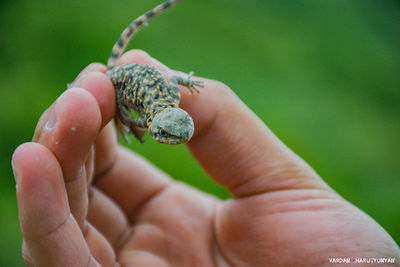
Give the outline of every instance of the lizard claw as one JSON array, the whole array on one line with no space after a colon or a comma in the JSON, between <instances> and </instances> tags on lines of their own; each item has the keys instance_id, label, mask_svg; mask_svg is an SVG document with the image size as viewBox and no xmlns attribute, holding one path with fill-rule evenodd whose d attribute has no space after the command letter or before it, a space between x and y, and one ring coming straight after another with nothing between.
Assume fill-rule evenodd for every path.
<instances>
[{"instance_id":1,"label":"lizard claw","mask_svg":"<svg viewBox=\"0 0 400 267\"><path fill-rule=\"evenodd\" d=\"M190 81L189 85L187 87L192 95L194 92L199 93L201 92L195 87L204 87L204 85L203 81L194 80L196 81L191 80L192 76L193 77L194 72L190 72L188 75L187 79Z\"/></svg>"}]
</instances>

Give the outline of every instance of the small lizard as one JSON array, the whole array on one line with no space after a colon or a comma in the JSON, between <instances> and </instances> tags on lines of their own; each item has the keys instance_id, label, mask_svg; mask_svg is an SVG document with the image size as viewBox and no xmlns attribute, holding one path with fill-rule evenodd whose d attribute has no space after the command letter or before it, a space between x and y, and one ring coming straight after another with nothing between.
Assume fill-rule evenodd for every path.
<instances>
[{"instance_id":1,"label":"small lizard","mask_svg":"<svg viewBox=\"0 0 400 267\"><path fill-rule=\"evenodd\" d=\"M113 47L112 52L107 64L107 70L106 74L111 80L116 90L117 108L115 119L118 131L122 133L127 141L127 133L131 133L142 143L144 142L143 137L144 133L148 130L153 139L161 143L168 144L179 144L188 142L192 136L194 131L194 124L192 119L187 112L179 108L180 96L178 84L187 87L191 93L196 92L200 92L195 88L204 86L201 81L193 81L191 78L194 73L190 73L187 77L175 76L171 76L168 84L166 80L157 68L144 64L127 64L120 66L115 65L116 60L120 57L123 51L130 39L147 21L163 12L168 8L180 1L178 0L169 0L152 9L136 19L124 30L118 40ZM131 110L135 111L140 117L133 117Z\"/></svg>"}]
</instances>

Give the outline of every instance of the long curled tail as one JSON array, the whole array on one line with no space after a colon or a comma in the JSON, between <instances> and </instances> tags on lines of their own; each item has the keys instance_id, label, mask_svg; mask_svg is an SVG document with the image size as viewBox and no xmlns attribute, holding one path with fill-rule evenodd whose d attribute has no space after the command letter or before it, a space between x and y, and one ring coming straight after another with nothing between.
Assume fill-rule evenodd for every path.
<instances>
[{"instance_id":1,"label":"long curled tail","mask_svg":"<svg viewBox=\"0 0 400 267\"><path fill-rule=\"evenodd\" d=\"M108 69L114 67L116 61L122 54L125 48L129 41L136 32L147 22L154 17L164 12L164 11L181 0L167 0L167 1L157 6L151 10L142 15L136 19L124 30L115 44L112 49L112 51L107 63Z\"/></svg>"}]
</instances>

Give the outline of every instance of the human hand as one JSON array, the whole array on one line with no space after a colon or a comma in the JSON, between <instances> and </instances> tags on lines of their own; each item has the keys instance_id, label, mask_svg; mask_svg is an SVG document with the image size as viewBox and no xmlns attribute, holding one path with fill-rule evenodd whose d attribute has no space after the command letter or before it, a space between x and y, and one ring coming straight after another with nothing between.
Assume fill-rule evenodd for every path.
<instances>
[{"instance_id":1,"label":"human hand","mask_svg":"<svg viewBox=\"0 0 400 267\"><path fill-rule=\"evenodd\" d=\"M27 266L159 266L300 266L329 265L328 259L334 257L395 257L398 265L400 261L400 250L393 240L374 220L339 196L302 160L291 151L224 85L218 82L204 79L205 88L199 94L189 95L182 89L181 107L191 115L195 123L195 134L187 146L195 158L213 179L230 190L234 199L222 201L179 182L174 181L141 157L117 144L115 132L109 121L113 118L116 109L114 89L109 79L104 75L105 66L93 63L82 72L69 90L65 91L51 107L45 111L38 123L32 143L24 143L16 149L12 161L17 186L17 196L20 222L23 235L23 256ZM167 77L175 73L143 52L135 50L125 54L118 64L135 62L156 65Z\"/></svg>"}]
</instances>

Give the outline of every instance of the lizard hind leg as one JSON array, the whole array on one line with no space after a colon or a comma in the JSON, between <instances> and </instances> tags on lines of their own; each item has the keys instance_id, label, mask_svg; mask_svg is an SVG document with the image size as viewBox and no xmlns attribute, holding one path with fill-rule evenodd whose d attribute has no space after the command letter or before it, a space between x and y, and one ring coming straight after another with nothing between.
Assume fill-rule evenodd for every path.
<instances>
[{"instance_id":1,"label":"lizard hind leg","mask_svg":"<svg viewBox=\"0 0 400 267\"><path fill-rule=\"evenodd\" d=\"M147 130L147 128L136 127L132 127L131 129L130 127L130 133L131 133L138 139L140 143L144 143L144 141L143 137L145 133Z\"/></svg>"},{"instance_id":2,"label":"lizard hind leg","mask_svg":"<svg viewBox=\"0 0 400 267\"><path fill-rule=\"evenodd\" d=\"M115 116L114 118L114 122L117 132L117 139L119 143L120 141L119 132L123 137L123 138L126 142L130 144L131 142L131 141L128 135L129 131L128 127L122 123L118 116Z\"/></svg>"}]
</instances>

